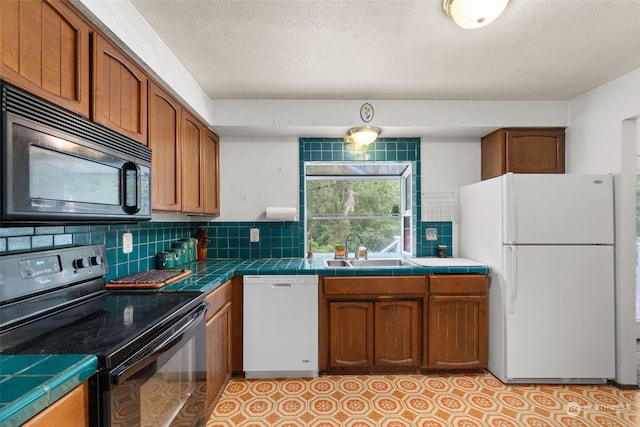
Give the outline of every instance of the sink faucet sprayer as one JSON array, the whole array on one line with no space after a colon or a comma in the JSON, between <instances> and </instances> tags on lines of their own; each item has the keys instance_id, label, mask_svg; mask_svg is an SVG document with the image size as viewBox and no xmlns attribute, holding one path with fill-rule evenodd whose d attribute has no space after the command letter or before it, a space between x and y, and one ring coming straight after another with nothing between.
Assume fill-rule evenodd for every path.
<instances>
[{"instance_id":1,"label":"sink faucet sprayer","mask_svg":"<svg viewBox=\"0 0 640 427\"><path fill-rule=\"evenodd\" d=\"M349 240L351 236L355 236L359 239L359 243L358 248L362 245L362 239L358 232L353 231L347 235L345 242L345 258L349 260L349 245L348 247ZM360 258L358 256L358 250L357 248L354 252L354 258L356 259ZM366 254L365 257L366 259Z\"/></svg>"}]
</instances>

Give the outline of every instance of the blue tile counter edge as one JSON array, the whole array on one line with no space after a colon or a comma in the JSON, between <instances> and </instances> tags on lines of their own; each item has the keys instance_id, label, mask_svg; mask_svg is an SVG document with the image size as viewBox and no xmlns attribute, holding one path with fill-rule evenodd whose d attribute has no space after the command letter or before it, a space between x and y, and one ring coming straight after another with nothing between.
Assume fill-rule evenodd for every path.
<instances>
[{"instance_id":1,"label":"blue tile counter edge","mask_svg":"<svg viewBox=\"0 0 640 427\"><path fill-rule=\"evenodd\" d=\"M467 266L417 266L373 267L360 267L356 268L342 267L333 268L324 266L323 257L315 257L311 260L300 258L231 259L210 259L180 266L184 269L191 270L192 274L183 279L176 282L153 290L168 291L201 291L205 293L209 293L235 276L240 275L308 275L331 276L370 276L452 274L489 274L490 270L488 266L473 265Z\"/></svg>"},{"instance_id":2,"label":"blue tile counter edge","mask_svg":"<svg viewBox=\"0 0 640 427\"><path fill-rule=\"evenodd\" d=\"M97 357L90 355L0 355L0 424L8 427L19 426L51 405L93 375L97 368Z\"/></svg>"}]
</instances>

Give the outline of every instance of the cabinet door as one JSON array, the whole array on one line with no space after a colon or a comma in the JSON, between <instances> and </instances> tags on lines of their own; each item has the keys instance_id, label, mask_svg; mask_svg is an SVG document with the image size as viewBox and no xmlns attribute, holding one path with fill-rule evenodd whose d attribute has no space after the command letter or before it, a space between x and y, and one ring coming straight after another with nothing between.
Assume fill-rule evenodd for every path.
<instances>
[{"instance_id":1,"label":"cabinet door","mask_svg":"<svg viewBox=\"0 0 640 427\"><path fill-rule=\"evenodd\" d=\"M375 303L374 319L375 329L375 347L374 352L376 366L400 366L415 367L420 365L421 330L420 323L420 303L416 301L382 301Z\"/></svg>"},{"instance_id":2,"label":"cabinet door","mask_svg":"<svg viewBox=\"0 0 640 427\"><path fill-rule=\"evenodd\" d=\"M329 368L366 368L373 367L373 302L329 302Z\"/></svg>"},{"instance_id":3,"label":"cabinet door","mask_svg":"<svg viewBox=\"0 0 640 427\"><path fill-rule=\"evenodd\" d=\"M564 173L565 169L565 157L564 130L554 130L533 129L529 130L507 130L506 135L506 172L523 173Z\"/></svg>"},{"instance_id":4,"label":"cabinet door","mask_svg":"<svg viewBox=\"0 0 640 427\"><path fill-rule=\"evenodd\" d=\"M201 158L201 149L203 142L205 130L202 124L185 110L182 110L182 211L186 213L192 213L203 214L203 199L202 195L204 186Z\"/></svg>"},{"instance_id":5,"label":"cabinet door","mask_svg":"<svg viewBox=\"0 0 640 427\"><path fill-rule=\"evenodd\" d=\"M201 160L203 173L203 214L220 214L219 191L219 143L217 135L209 131L205 132L202 148L202 156Z\"/></svg>"},{"instance_id":6,"label":"cabinet door","mask_svg":"<svg viewBox=\"0 0 640 427\"><path fill-rule=\"evenodd\" d=\"M149 96L148 137L149 147L153 150L152 163L152 210L169 211L180 211L182 207L181 200L181 149L179 132L180 126L180 107L177 101L155 84L150 82L149 87Z\"/></svg>"},{"instance_id":7,"label":"cabinet door","mask_svg":"<svg viewBox=\"0 0 640 427\"><path fill-rule=\"evenodd\" d=\"M0 74L2 78L36 95L84 116L89 118L89 27L81 17L59 0L2 0L0 19Z\"/></svg>"},{"instance_id":8,"label":"cabinet door","mask_svg":"<svg viewBox=\"0 0 640 427\"><path fill-rule=\"evenodd\" d=\"M504 128L495 131L483 137L481 141L481 179L486 179L501 175L508 172L519 173L565 173L565 135L564 128Z\"/></svg>"},{"instance_id":9,"label":"cabinet door","mask_svg":"<svg viewBox=\"0 0 640 427\"><path fill-rule=\"evenodd\" d=\"M206 401L207 415L213 409L213 405L223 389L231 374L231 348L230 344L231 336L231 301L218 311L213 317L208 320L206 325L207 343L207 397Z\"/></svg>"},{"instance_id":10,"label":"cabinet door","mask_svg":"<svg viewBox=\"0 0 640 427\"><path fill-rule=\"evenodd\" d=\"M459 295L430 295L429 300L429 369L464 370L485 368L487 363L487 296Z\"/></svg>"},{"instance_id":11,"label":"cabinet door","mask_svg":"<svg viewBox=\"0 0 640 427\"><path fill-rule=\"evenodd\" d=\"M141 69L130 59L116 47L99 34L93 33L93 120L115 131L146 145L147 141L147 77Z\"/></svg>"},{"instance_id":12,"label":"cabinet door","mask_svg":"<svg viewBox=\"0 0 640 427\"><path fill-rule=\"evenodd\" d=\"M231 354L232 346L232 298L233 291L232 282L228 281L207 295L206 300L208 304L206 331L207 337L206 341L207 349L207 399L206 403L207 415L212 411L213 405L221 392L231 374L232 362Z\"/></svg>"},{"instance_id":13,"label":"cabinet door","mask_svg":"<svg viewBox=\"0 0 640 427\"><path fill-rule=\"evenodd\" d=\"M85 381L53 404L23 424L23 427L43 427L52 426L85 427L89 425L88 381Z\"/></svg>"}]
</instances>

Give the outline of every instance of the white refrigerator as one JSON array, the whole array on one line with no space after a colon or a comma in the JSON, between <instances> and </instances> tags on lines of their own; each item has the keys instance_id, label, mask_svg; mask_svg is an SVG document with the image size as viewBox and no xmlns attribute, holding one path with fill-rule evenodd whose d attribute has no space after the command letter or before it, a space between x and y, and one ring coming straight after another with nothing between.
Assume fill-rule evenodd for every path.
<instances>
[{"instance_id":1,"label":"white refrigerator","mask_svg":"<svg viewBox=\"0 0 640 427\"><path fill-rule=\"evenodd\" d=\"M505 383L601 383L615 376L614 326L614 268L613 179L610 175L508 174L460 188L460 256L480 261L490 266L488 370Z\"/></svg>"}]
</instances>

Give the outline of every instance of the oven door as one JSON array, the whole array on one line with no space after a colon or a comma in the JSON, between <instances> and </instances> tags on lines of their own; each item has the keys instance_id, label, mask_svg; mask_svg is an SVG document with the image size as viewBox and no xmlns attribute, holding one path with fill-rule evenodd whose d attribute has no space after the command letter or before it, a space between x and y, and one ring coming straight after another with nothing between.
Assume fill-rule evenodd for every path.
<instances>
[{"instance_id":1,"label":"oven door","mask_svg":"<svg viewBox=\"0 0 640 427\"><path fill-rule=\"evenodd\" d=\"M108 384L103 383L101 396L102 412L100 426L193 426L206 425L205 412L206 388L206 348L205 324L206 302L149 344L135 353L123 363L106 373Z\"/></svg>"}]
</instances>

